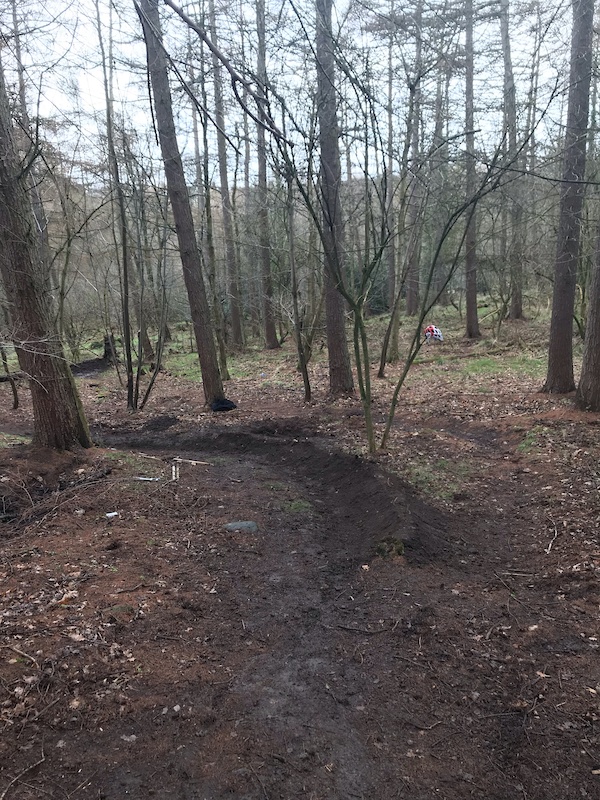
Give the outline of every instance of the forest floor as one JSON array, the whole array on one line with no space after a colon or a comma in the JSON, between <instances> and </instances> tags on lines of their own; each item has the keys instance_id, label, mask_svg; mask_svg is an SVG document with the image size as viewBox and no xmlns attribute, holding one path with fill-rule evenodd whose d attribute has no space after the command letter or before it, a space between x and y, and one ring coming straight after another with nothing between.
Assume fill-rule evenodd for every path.
<instances>
[{"instance_id":1,"label":"forest floor","mask_svg":"<svg viewBox=\"0 0 600 800\"><path fill-rule=\"evenodd\" d=\"M403 393L388 448L371 456L365 452L364 420L357 399L327 400L325 366L314 366L315 401L304 405L292 353L254 356L261 372L237 376L226 389L239 408L225 415L207 412L197 383L162 373L146 410L130 414L113 371L76 378L98 446L90 451L63 454L34 450L25 442L32 428L28 391L21 389L21 408L12 412L10 388L0 385L0 479L4 504L0 536L0 800L39 798L269 800L292 798L551 800L600 797L600 415L578 412L571 397L542 396L543 354L527 350L513 328L512 343L469 345L457 335L441 346L424 349ZM395 370L385 381L374 380L376 426L381 434Z\"/></svg>"}]
</instances>

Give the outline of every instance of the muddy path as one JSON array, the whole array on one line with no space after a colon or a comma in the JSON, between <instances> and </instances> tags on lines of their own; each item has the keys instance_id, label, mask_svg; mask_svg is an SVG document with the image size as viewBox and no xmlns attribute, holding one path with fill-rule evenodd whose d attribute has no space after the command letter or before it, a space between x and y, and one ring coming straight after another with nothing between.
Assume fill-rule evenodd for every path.
<instances>
[{"instance_id":1,"label":"muddy path","mask_svg":"<svg viewBox=\"0 0 600 800\"><path fill-rule=\"evenodd\" d=\"M410 558L420 563L450 552L450 545L442 532L443 519L433 514L425 521L424 505L398 480L378 472L377 466L325 446L288 421L282 427L256 426L251 432L235 431L206 438L185 434L170 438L171 450L165 451L162 437L156 436L150 450L146 436L139 445L166 458L175 451L184 459L201 461L215 455L226 459L228 480L243 484L249 500L258 493L257 480L300 499L295 504L306 512L299 519L279 507L267 514L250 546L244 531L230 533L227 551L211 565L210 572L219 576L218 591L232 610L227 624L229 645L237 641L247 654L243 663L230 667L232 675L225 688L213 694L199 727L190 716L189 733L197 738L181 742L181 727L162 724L161 732L178 779L185 774L189 789L178 789L181 797L353 797L397 796L396 786L384 787L389 778L374 764L372 737L379 739L378 727L369 731L368 714L369 696L381 680L378 669L365 669L360 646L362 638L389 634L391 620L375 621L356 603L377 548L389 540L405 543L407 557L397 559L398 569ZM107 788L106 797L118 797L123 787L142 792L157 786L156 771L149 786L145 768L135 777L127 757L116 788ZM185 700L195 706L194 698L205 693L203 686L188 686ZM170 792L171 778L165 778L161 791ZM207 748L198 747L198 739L210 739ZM206 715L212 722L205 736Z\"/></svg>"},{"instance_id":2,"label":"muddy path","mask_svg":"<svg viewBox=\"0 0 600 800\"><path fill-rule=\"evenodd\" d=\"M567 574L553 568L531 532L536 484L533 475L494 474L472 488L477 500L449 512L428 505L376 458L359 458L341 451L309 421L299 418L207 429L173 423L165 416L149 419L142 431L115 425L96 430L103 448L82 465L62 466L64 487L3 550L5 600L2 639L12 657L3 673L5 731L16 732L1 743L1 788L7 798L230 798L256 800L263 798L362 798L534 800L600 796L594 756L598 751L597 579L594 567Z\"/></svg>"}]
</instances>

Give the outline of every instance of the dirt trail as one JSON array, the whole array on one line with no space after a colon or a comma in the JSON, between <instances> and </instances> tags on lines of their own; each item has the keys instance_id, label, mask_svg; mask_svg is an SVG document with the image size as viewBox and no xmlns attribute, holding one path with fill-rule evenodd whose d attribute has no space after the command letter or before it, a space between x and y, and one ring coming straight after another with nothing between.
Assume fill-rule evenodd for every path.
<instances>
[{"instance_id":1,"label":"dirt trail","mask_svg":"<svg viewBox=\"0 0 600 800\"><path fill-rule=\"evenodd\" d=\"M24 537L4 546L4 644L27 655L6 660L3 674L5 730L16 732L0 748L0 788L10 800L65 797L116 800L147 797L218 800L325 798L538 800L600 797L598 782L600 669L597 660L597 571L593 563L566 575L554 550L543 553L534 499L540 484L534 473L521 473L519 483L500 452L453 513L430 507L386 468L384 461L343 454L310 418L296 418L201 429L167 415L149 418L142 431L123 424L102 427L104 449L79 465L62 462L61 490L41 495ZM224 525L233 521L256 521L258 530L227 531ZM482 451L506 434L485 427ZM43 486L50 483L41 459L36 468ZM465 438L476 443L479 429L464 428ZM402 557L392 549L399 540L406 546ZM170 480L176 462L180 479Z\"/></svg>"},{"instance_id":2,"label":"dirt trail","mask_svg":"<svg viewBox=\"0 0 600 800\"><path fill-rule=\"evenodd\" d=\"M240 644L250 655L232 669L233 676L225 690L212 698L210 717L214 717L210 735L214 743L206 750L193 741L182 742L180 728L164 733L172 735L172 758L176 775L187 774L190 788L181 797L313 797L367 798L381 795L381 780L374 767L363 719L367 695L378 675L362 668L348 651L348 631L361 622L361 614L348 616L348 598L374 553L377 542L392 535L413 541L424 533L411 523L405 487L397 480L394 493L367 463L308 442L301 429L289 429L285 435L271 431L235 432L202 441L185 434L170 441L182 458L201 461L215 454L233 453L236 457L226 471L232 479L246 482L258 470L262 481L282 484L311 509L308 517L297 523L290 514L270 513L260 531L258 549L249 548L232 533L225 568L216 563L209 571L219 575L219 592L235 610L230 626L239 628ZM118 797L123 783L120 775L116 791L107 787L106 798ZM145 767L138 776L141 790L147 781ZM187 687L189 702L202 687ZM130 792L136 784L131 773L126 783ZM169 792L170 780L165 781L161 791ZM432 548L414 547L417 554Z\"/></svg>"}]
</instances>

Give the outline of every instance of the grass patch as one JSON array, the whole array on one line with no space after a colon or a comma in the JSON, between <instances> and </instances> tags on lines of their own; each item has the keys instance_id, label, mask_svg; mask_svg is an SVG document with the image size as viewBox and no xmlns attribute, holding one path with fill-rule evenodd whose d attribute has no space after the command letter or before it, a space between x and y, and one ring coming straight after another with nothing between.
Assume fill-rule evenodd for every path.
<instances>
[{"instance_id":1,"label":"grass patch","mask_svg":"<svg viewBox=\"0 0 600 800\"><path fill-rule=\"evenodd\" d=\"M0 431L0 447L6 448L31 443L31 436L26 436L14 434L2 433Z\"/></svg>"},{"instance_id":2,"label":"grass patch","mask_svg":"<svg viewBox=\"0 0 600 800\"><path fill-rule=\"evenodd\" d=\"M467 376L490 375L502 372L504 368L502 364L495 359L488 356L483 356L481 357L468 360L462 367L461 372L462 376L467 377Z\"/></svg>"},{"instance_id":3,"label":"grass patch","mask_svg":"<svg viewBox=\"0 0 600 800\"><path fill-rule=\"evenodd\" d=\"M407 473L410 483L424 493L434 498L447 502L471 479L471 467L467 462L450 460L445 458L441 458L433 461L413 463L408 466Z\"/></svg>"},{"instance_id":4,"label":"grass patch","mask_svg":"<svg viewBox=\"0 0 600 800\"><path fill-rule=\"evenodd\" d=\"M506 359L501 363L504 367L510 369L519 375L538 379L541 381L545 378L547 366L546 358L536 357L526 354L520 354Z\"/></svg>"},{"instance_id":5,"label":"grass patch","mask_svg":"<svg viewBox=\"0 0 600 800\"><path fill-rule=\"evenodd\" d=\"M296 499L289 502L285 504L285 509L289 512L303 514L312 512L313 508L311 503L305 500L301 499Z\"/></svg>"},{"instance_id":6,"label":"grass patch","mask_svg":"<svg viewBox=\"0 0 600 800\"><path fill-rule=\"evenodd\" d=\"M171 353L164 358L164 365L167 370L176 376L199 382L201 381L201 371L197 353Z\"/></svg>"},{"instance_id":7,"label":"grass patch","mask_svg":"<svg viewBox=\"0 0 600 800\"><path fill-rule=\"evenodd\" d=\"M539 447L541 443L540 440L540 436L547 430L542 426L535 426L529 431L528 431L523 440L516 448L517 452L524 455L530 453Z\"/></svg>"}]
</instances>

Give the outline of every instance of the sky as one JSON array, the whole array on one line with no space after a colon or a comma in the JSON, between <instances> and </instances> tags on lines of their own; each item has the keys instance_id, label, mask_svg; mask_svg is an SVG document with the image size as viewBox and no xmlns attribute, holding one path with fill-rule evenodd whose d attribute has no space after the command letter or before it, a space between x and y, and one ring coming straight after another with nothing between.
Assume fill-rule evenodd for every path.
<instances>
[{"instance_id":1,"label":"sky","mask_svg":"<svg viewBox=\"0 0 600 800\"><path fill-rule=\"evenodd\" d=\"M66 154L89 160L103 160L103 136L105 129L105 104L94 0L76 2L16 0L31 116L53 117L59 130L46 132ZM113 81L115 112L125 118L127 126L137 131L149 154L156 156L144 65L145 51L132 1L111 6L109 0L98 0L102 33L107 50L111 25L113 37ZM279 0L269 4L271 18L268 67L279 90L287 94L290 106L305 123L312 101L313 83L310 39L313 27L313 5L305 0ZM387 43L383 37L376 39L366 24L367 4L355 1L351 8L347 3L336 5L335 18L345 42L343 54L359 78L364 65L364 51L368 49L377 120L385 139L387 91L386 87ZM499 22L489 18L476 26L476 90L478 136L481 147L496 146L501 124L502 65L499 49ZM569 3L565 1L541 9L547 29L541 46L543 65L539 102L540 109L559 75L564 82L570 35ZM220 4L220 47L236 62L242 49L249 64L254 63L254 6L226 0ZM402 150L407 91L403 59L410 63L415 48L411 37L397 37L393 48L395 114L394 139L398 153ZM512 19L513 59L520 100L526 99L534 39L531 19L521 24ZM164 11L165 42L182 70L186 66L177 60L186 46L188 30L169 8ZM459 134L463 127L464 78L458 72L451 82L451 132ZM181 144L185 152L191 152L189 101L175 88L174 97L181 127ZM6 44L1 55L9 77L13 65L12 10L7 3L0 14ZM564 106L559 97L540 126L538 138L554 134ZM239 110L230 99L227 123L230 135L241 125ZM423 80L424 100L431 105L435 91L433 72ZM364 146L356 142L352 154L353 167L359 171L364 158ZM361 118L351 121L358 104L353 102L342 118L360 131ZM387 13L389 2L380 5L380 13ZM243 37L237 23L241 18L244 22ZM341 93L353 96L349 85ZM429 58L433 48L425 46Z\"/></svg>"}]
</instances>

